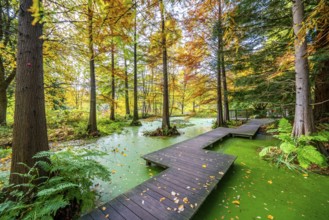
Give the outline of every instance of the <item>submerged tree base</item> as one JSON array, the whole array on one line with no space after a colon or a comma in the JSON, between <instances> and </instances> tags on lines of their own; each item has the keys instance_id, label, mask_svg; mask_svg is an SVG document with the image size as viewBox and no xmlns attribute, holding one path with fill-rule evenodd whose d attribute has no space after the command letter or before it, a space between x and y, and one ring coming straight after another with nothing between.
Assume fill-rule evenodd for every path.
<instances>
[{"instance_id":1,"label":"submerged tree base","mask_svg":"<svg viewBox=\"0 0 329 220\"><path fill-rule=\"evenodd\" d=\"M175 136L180 135L179 131L178 131L176 126L171 127L173 128L166 129L158 128L154 131L146 131L142 133L146 136Z\"/></svg>"},{"instance_id":2,"label":"submerged tree base","mask_svg":"<svg viewBox=\"0 0 329 220\"><path fill-rule=\"evenodd\" d=\"M133 120L130 124L130 126L142 126L142 123L138 120Z\"/></svg>"}]
</instances>

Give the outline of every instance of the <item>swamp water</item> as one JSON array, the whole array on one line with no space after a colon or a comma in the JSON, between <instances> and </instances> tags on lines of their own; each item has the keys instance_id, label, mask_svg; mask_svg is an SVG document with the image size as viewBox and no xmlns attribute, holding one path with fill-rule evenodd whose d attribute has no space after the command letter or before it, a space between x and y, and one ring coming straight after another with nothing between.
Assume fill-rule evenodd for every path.
<instances>
[{"instance_id":1,"label":"swamp water","mask_svg":"<svg viewBox=\"0 0 329 220\"><path fill-rule=\"evenodd\" d=\"M251 140L243 138L230 138L214 146L211 150L238 156L232 168L219 183L217 189L213 191L195 215L193 220L211 220L218 219L239 220L268 219L297 220L301 219L310 220L327 220L329 215L327 209L329 205L329 178L315 174L304 175L300 173L283 168L279 169L274 165L260 159L258 155L259 147L275 145L277 141L267 136L258 135L255 140ZM164 138L143 136L143 131L155 129L161 125L161 121L143 122L143 127L128 127L120 134L116 134L101 138L92 144L84 145L91 149L96 149L110 153L109 155L99 159L102 164L109 168L112 172L111 183L99 182L99 189L101 193L100 204L109 200L134 187L164 170L154 166L148 167L141 156L198 135L211 130L211 126L214 119L193 119L189 120L194 126L178 129L183 133L181 136Z\"/></svg>"}]
</instances>

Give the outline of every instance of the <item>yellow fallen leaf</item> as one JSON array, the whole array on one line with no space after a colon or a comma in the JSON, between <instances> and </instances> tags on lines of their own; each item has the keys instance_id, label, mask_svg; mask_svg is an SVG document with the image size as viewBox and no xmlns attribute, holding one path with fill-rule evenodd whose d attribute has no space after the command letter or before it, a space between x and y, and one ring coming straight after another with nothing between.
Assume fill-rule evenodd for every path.
<instances>
[{"instance_id":1,"label":"yellow fallen leaf","mask_svg":"<svg viewBox=\"0 0 329 220\"><path fill-rule=\"evenodd\" d=\"M306 173L302 175L305 177L308 177L308 174Z\"/></svg>"},{"instance_id":2,"label":"yellow fallen leaf","mask_svg":"<svg viewBox=\"0 0 329 220\"><path fill-rule=\"evenodd\" d=\"M184 211L184 205L180 205L178 208L178 211L181 211L179 212Z\"/></svg>"},{"instance_id":3,"label":"yellow fallen leaf","mask_svg":"<svg viewBox=\"0 0 329 220\"><path fill-rule=\"evenodd\" d=\"M111 173L114 174L116 173L116 170L112 170Z\"/></svg>"},{"instance_id":4,"label":"yellow fallen leaf","mask_svg":"<svg viewBox=\"0 0 329 220\"><path fill-rule=\"evenodd\" d=\"M273 220L275 218L271 215L268 215L267 217L268 219Z\"/></svg>"},{"instance_id":5,"label":"yellow fallen leaf","mask_svg":"<svg viewBox=\"0 0 329 220\"><path fill-rule=\"evenodd\" d=\"M160 197L160 202L161 202L167 198L163 197L161 199Z\"/></svg>"},{"instance_id":6,"label":"yellow fallen leaf","mask_svg":"<svg viewBox=\"0 0 329 220\"><path fill-rule=\"evenodd\" d=\"M207 166L208 165L204 164L203 163L202 168L206 168Z\"/></svg>"},{"instance_id":7,"label":"yellow fallen leaf","mask_svg":"<svg viewBox=\"0 0 329 220\"><path fill-rule=\"evenodd\" d=\"M236 205L240 205L240 201L236 200L235 199L232 203Z\"/></svg>"},{"instance_id":8,"label":"yellow fallen leaf","mask_svg":"<svg viewBox=\"0 0 329 220\"><path fill-rule=\"evenodd\" d=\"M273 183L272 180L269 180L268 183L271 184Z\"/></svg>"},{"instance_id":9,"label":"yellow fallen leaf","mask_svg":"<svg viewBox=\"0 0 329 220\"><path fill-rule=\"evenodd\" d=\"M106 209L106 207L102 207L102 210L105 211Z\"/></svg>"},{"instance_id":10,"label":"yellow fallen leaf","mask_svg":"<svg viewBox=\"0 0 329 220\"><path fill-rule=\"evenodd\" d=\"M105 218L109 219L109 214L106 214Z\"/></svg>"},{"instance_id":11,"label":"yellow fallen leaf","mask_svg":"<svg viewBox=\"0 0 329 220\"><path fill-rule=\"evenodd\" d=\"M186 203L190 202L189 201L187 197L185 197L184 199L183 197L183 202Z\"/></svg>"},{"instance_id":12,"label":"yellow fallen leaf","mask_svg":"<svg viewBox=\"0 0 329 220\"><path fill-rule=\"evenodd\" d=\"M128 155L124 153L123 156L126 157Z\"/></svg>"}]
</instances>

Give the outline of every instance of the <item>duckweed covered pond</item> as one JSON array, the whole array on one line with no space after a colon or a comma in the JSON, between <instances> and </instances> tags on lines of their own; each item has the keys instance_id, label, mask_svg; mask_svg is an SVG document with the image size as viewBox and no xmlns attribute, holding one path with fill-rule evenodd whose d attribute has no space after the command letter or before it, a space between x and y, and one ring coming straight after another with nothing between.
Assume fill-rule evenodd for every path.
<instances>
[{"instance_id":1,"label":"duckweed covered pond","mask_svg":"<svg viewBox=\"0 0 329 220\"><path fill-rule=\"evenodd\" d=\"M256 140L252 140L239 138L231 138L217 145L214 149L216 151L237 156L237 160L231 170L218 185L217 189L213 191L196 214L193 220L208 219L225 219L232 220L240 219L244 220L265 219L298 220L302 219L309 220L324 220L328 219L329 196L329 177L315 174L304 175L284 168L279 169L274 165L260 159L257 151L260 146L269 146L275 144L276 140L267 139L259 135Z\"/></svg>"},{"instance_id":2,"label":"duckweed covered pond","mask_svg":"<svg viewBox=\"0 0 329 220\"><path fill-rule=\"evenodd\" d=\"M305 175L282 168L280 170L274 165L260 159L258 155L258 147L274 145L278 142L268 137L260 135L254 140L239 138L230 138L215 146L212 150L238 156L235 164L230 171L219 184L217 189L211 193L194 217L194 220L207 220L222 219L235 220L240 219L244 220L271 219L294 220L300 219L315 220L327 220L328 216L326 208L329 207L329 177L313 174ZM160 167L147 167L141 156L203 133L210 130L213 119L189 119L195 126L180 129L183 135L176 137L164 138L143 136L143 131L155 129L161 125L161 121L143 122L143 127L129 127L123 134L116 134L101 138L94 143L87 145L88 148L109 152L108 156L99 160L112 171L112 182L100 182L99 186L101 193L100 203L108 201L141 183L162 171Z\"/></svg>"}]
</instances>

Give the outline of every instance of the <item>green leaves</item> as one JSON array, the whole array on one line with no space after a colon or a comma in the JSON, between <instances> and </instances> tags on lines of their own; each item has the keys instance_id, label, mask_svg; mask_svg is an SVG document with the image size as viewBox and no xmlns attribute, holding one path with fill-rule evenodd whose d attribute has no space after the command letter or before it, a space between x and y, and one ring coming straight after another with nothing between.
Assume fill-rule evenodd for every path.
<instances>
[{"instance_id":1,"label":"green leaves","mask_svg":"<svg viewBox=\"0 0 329 220\"><path fill-rule=\"evenodd\" d=\"M26 174L16 174L27 179L27 183L18 185L14 185L8 186L6 191L11 193L8 195L0 192L0 199L6 198L10 195L11 198L16 198L15 202L8 200L0 204L0 219L52 219L58 210L69 205L73 202L77 204L82 212L94 207L95 193L91 188L95 179L100 179L106 181L110 181L110 172L103 166L91 158L107 155L105 153L97 150L77 149L79 150L68 149L68 150L57 152L41 152L34 156L35 159L40 159L49 158L46 160L40 160L36 162L34 166L30 168L25 165L29 170ZM40 176L39 168L47 172L49 176Z\"/></svg>"},{"instance_id":2,"label":"green leaves","mask_svg":"<svg viewBox=\"0 0 329 220\"><path fill-rule=\"evenodd\" d=\"M293 164L297 161L304 170L308 168L313 164L317 165L321 167L326 165L326 160L322 154L313 146L317 142L326 142L329 140L329 136L328 132L321 132L316 134L305 136L307 135L303 135L299 137L294 137L291 135L292 127L288 120L282 118L279 123L277 131L279 131L279 134L274 136L282 141L279 148L275 147L269 147L265 148L259 153L260 157L272 158L278 164L282 164L290 168L297 169L297 167Z\"/></svg>"}]
</instances>

